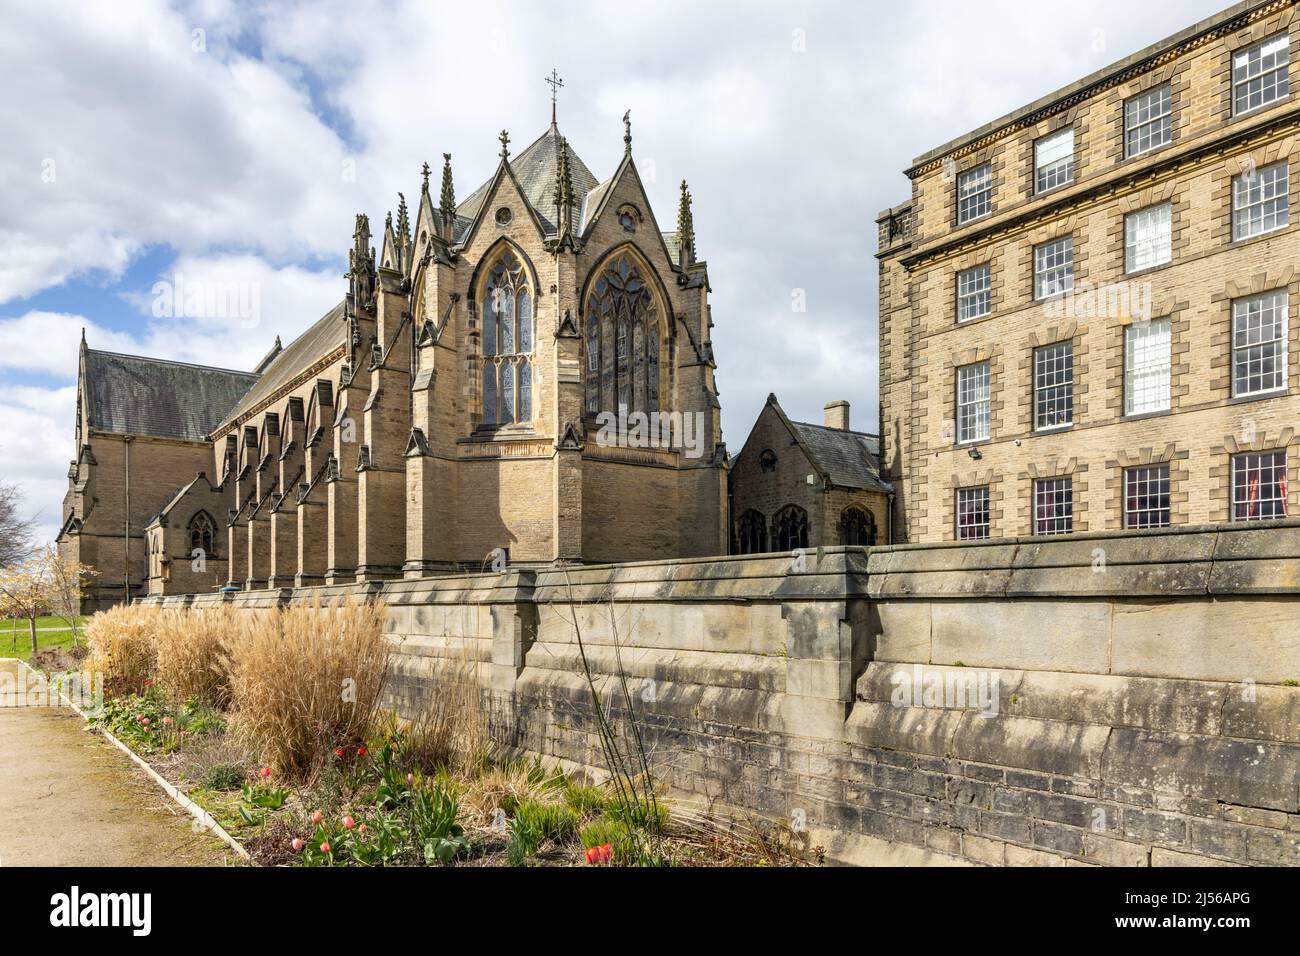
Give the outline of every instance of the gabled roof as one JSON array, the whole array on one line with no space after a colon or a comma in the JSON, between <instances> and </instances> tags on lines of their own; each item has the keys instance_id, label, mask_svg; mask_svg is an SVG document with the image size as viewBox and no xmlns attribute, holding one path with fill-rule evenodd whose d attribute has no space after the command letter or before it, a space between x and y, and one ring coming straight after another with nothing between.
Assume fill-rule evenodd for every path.
<instances>
[{"instance_id":1,"label":"gabled roof","mask_svg":"<svg viewBox=\"0 0 1300 956\"><path fill-rule=\"evenodd\" d=\"M836 487L870 490L892 493L894 487L879 477L880 439L876 434L831 428L821 425L791 421L781 408L774 394L770 394L767 403L785 424L796 442L824 479Z\"/></svg>"},{"instance_id":2,"label":"gabled roof","mask_svg":"<svg viewBox=\"0 0 1300 956\"><path fill-rule=\"evenodd\" d=\"M85 385L88 399L90 428L95 431L201 441L259 379L255 374L211 367L87 349L84 353Z\"/></svg>"},{"instance_id":3,"label":"gabled roof","mask_svg":"<svg viewBox=\"0 0 1300 956\"><path fill-rule=\"evenodd\" d=\"M509 160L511 169L526 200L550 231L556 228L553 218L555 211L554 191L560 144L559 129L553 124L536 140L521 152ZM465 229L478 214L492 186L494 176L478 188L457 206L457 241L464 237L459 222L465 219ZM596 179L569 144L567 150L574 196L585 196L598 185Z\"/></svg>"},{"instance_id":4,"label":"gabled roof","mask_svg":"<svg viewBox=\"0 0 1300 956\"><path fill-rule=\"evenodd\" d=\"M208 430L212 431L219 425L228 425L301 374L322 358L346 342L348 324L343 320L344 304L342 301L272 358L257 381L225 415Z\"/></svg>"}]
</instances>

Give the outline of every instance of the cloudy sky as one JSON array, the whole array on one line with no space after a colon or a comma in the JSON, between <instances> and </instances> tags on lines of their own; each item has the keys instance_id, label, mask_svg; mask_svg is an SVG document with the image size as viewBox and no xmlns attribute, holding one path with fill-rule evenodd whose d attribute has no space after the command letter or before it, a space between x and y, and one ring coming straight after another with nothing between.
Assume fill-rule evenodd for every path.
<instances>
[{"instance_id":1,"label":"cloudy sky","mask_svg":"<svg viewBox=\"0 0 1300 956\"><path fill-rule=\"evenodd\" d=\"M866 0L625 4L407 0L310 2L8 0L0 45L0 122L7 131L0 169L0 478L21 482L45 537L56 531L73 439L77 339L83 326L92 347L248 369L280 334L287 342L339 299L355 212L381 223L399 191L418 196L420 164L451 152L460 198L492 174L503 126L520 147L545 130L551 109L544 77L554 66L564 79L559 126L598 178L608 177L622 154L622 113L631 108L636 158L662 228L674 228L677 182L686 177L694 194L698 253L709 261L725 439L736 452L769 391L795 419L819 421L826 400L848 398L857 428L874 428L877 397L875 214L909 195L903 171L913 157L1213 13L1229 0L1093 0L1089 3L935 0L922 5ZM178 277L207 288L258 290L258 319L156 316L154 286Z\"/></svg>"}]
</instances>

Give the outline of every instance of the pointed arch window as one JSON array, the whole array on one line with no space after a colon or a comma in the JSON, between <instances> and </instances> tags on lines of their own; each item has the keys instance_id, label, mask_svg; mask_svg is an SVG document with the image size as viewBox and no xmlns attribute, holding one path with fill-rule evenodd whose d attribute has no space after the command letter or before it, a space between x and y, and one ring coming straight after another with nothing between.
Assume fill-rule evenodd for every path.
<instances>
[{"instance_id":1,"label":"pointed arch window","mask_svg":"<svg viewBox=\"0 0 1300 956\"><path fill-rule=\"evenodd\" d=\"M773 520L773 535L776 550L785 551L808 547L808 517L805 510L795 505L787 505L779 511Z\"/></svg>"},{"instance_id":2,"label":"pointed arch window","mask_svg":"<svg viewBox=\"0 0 1300 956\"><path fill-rule=\"evenodd\" d=\"M199 511L192 517L188 526L189 548L191 556L195 550L201 550L204 558L211 558L215 556L214 544L216 539L216 532L214 520L205 511Z\"/></svg>"},{"instance_id":3,"label":"pointed arch window","mask_svg":"<svg viewBox=\"0 0 1300 956\"><path fill-rule=\"evenodd\" d=\"M842 512L840 520L840 544L846 546L874 546L876 542L876 525L874 517L870 511L856 507L849 507Z\"/></svg>"},{"instance_id":4,"label":"pointed arch window","mask_svg":"<svg viewBox=\"0 0 1300 956\"><path fill-rule=\"evenodd\" d=\"M529 365L535 337L535 293L530 285L526 271L516 255L506 250L488 273L483 292L483 324L482 421L486 424L526 423L532 420L532 374Z\"/></svg>"},{"instance_id":5,"label":"pointed arch window","mask_svg":"<svg viewBox=\"0 0 1300 956\"><path fill-rule=\"evenodd\" d=\"M749 509L742 513L737 525L737 554L756 554L768 552L768 537L767 520L761 512L753 509Z\"/></svg>"},{"instance_id":6,"label":"pointed arch window","mask_svg":"<svg viewBox=\"0 0 1300 956\"><path fill-rule=\"evenodd\" d=\"M627 254L614 257L606 264L592 285L586 302L585 371L586 410L590 415L605 412L618 413L621 406L629 412L659 412L661 397L660 369L661 317L638 264Z\"/></svg>"}]
</instances>

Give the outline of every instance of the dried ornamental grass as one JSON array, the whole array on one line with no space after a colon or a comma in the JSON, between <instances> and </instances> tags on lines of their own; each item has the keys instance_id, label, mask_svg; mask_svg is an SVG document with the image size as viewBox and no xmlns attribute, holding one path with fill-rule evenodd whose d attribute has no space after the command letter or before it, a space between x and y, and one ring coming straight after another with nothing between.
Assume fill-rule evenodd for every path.
<instances>
[{"instance_id":1,"label":"dried ornamental grass","mask_svg":"<svg viewBox=\"0 0 1300 956\"><path fill-rule=\"evenodd\" d=\"M157 611L137 606L120 605L94 614L84 629L90 650L88 668L91 673L102 675L105 693L111 697L142 692L154 675L157 661L156 646Z\"/></svg>"},{"instance_id":2,"label":"dried ornamental grass","mask_svg":"<svg viewBox=\"0 0 1300 956\"><path fill-rule=\"evenodd\" d=\"M174 702L182 702L192 697L203 698L219 708L229 704L228 645L241 617L250 613L226 605L216 608L187 611L171 610L157 612L156 632L158 680L163 689Z\"/></svg>"},{"instance_id":3,"label":"dried ornamental grass","mask_svg":"<svg viewBox=\"0 0 1300 956\"><path fill-rule=\"evenodd\" d=\"M243 612L231 637L229 673L232 724L260 753L262 761L284 775L301 779L309 776L317 763L334 746L363 740L375 719L390 652L382 631L386 612L382 603L360 603L352 598L322 607L318 597L312 604L294 605L275 612Z\"/></svg>"}]
</instances>

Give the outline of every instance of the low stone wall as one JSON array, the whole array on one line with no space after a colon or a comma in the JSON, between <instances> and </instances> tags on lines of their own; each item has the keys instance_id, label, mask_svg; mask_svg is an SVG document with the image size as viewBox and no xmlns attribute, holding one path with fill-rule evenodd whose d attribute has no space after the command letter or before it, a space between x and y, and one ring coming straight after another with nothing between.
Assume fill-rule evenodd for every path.
<instances>
[{"instance_id":1,"label":"low stone wall","mask_svg":"<svg viewBox=\"0 0 1300 956\"><path fill-rule=\"evenodd\" d=\"M626 673L659 780L680 800L728 813L786 821L836 861L852 863L1050 865L1300 864L1300 575L1300 521L1265 527L1222 527L975 544L811 551L801 556L760 556L466 575L294 592L249 592L224 599L252 606L344 594L383 595L398 656L388 692L395 709L411 712L447 667L471 667L478 672L494 738L515 750L598 771L602 763L576 641L578 629L613 710L620 711L608 675ZM204 605L224 598L206 595L150 603Z\"/></svg>"}]
</instances>

